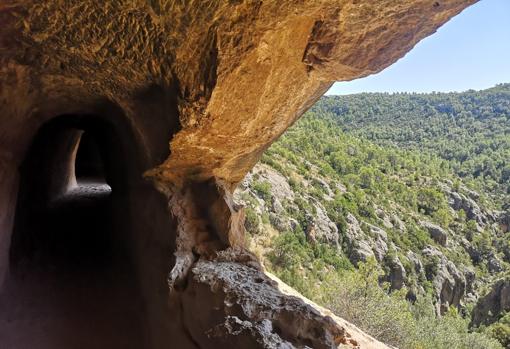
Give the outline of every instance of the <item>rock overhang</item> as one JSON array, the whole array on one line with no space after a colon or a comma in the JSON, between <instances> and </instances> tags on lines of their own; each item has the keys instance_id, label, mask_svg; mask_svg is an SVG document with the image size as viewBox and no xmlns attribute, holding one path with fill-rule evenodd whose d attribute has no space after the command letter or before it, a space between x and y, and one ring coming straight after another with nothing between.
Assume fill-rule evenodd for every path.
<instances>
[{"instance_id":1,"label":"rock overhang","mask_svg":"<svg viewBox=\"0 0 510 349\"><path fill-rule=\"evenodd\" d=\"M0 19L3 24L0 34L0 156L2 163L0 174L0 207L6 207L0 217L1 273L8 267L6 259L15 201L16 170L36 132L44 123L58 115L81 113L113 114L130 133L139 178L143 173L166 198L168 210L177 220L175 231L168 231L176 249L176 266L170 276L170 286L186 290L189 274L199 259L214 259L217 252L232 247L242 250L244 239L243 212L232 200L233 189L258 160L265 149L292 124L337 80L351 80L378 72L399 59L417 43L476 0L449 0L371 1L367 0L267 1L254 0L201 2L191 1L56 1L48 2L3 0L0 4ZM256 263L255 257L243 258L236 263Z\"/></svg>"}]
</instances>

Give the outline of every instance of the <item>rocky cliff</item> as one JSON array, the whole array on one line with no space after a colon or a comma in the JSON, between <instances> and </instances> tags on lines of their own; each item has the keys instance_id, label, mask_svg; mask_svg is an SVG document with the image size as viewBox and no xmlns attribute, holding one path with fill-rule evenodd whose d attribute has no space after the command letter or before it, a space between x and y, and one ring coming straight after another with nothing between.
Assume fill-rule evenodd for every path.
<instances>
[{"instance_id":1,"label":"rocky cliff","mask_svg":"<svg viewBox=\"0 0 510 349\"><path fill-rule=\"evenodd\" d=\"M474 325L478 325L483 324L487 325L495 322L504 315L503 314L510 311L510 280L507 278L498 280L492 285L488 293L482 297L480 299L474 309L473 314L473 319L472 321Z\"/></svg>"},{"instance_id":2,"label":"rocky cliff","mask_svg":"<svg viewBox=\"0 0 510 349\"><path fill-rule=\"evenodd\" d=\"M424 287L431 287L438 314L445 313L450 306L459 307L478 298L479 289L489 281L480 282L480 272L475 273L474 265L479 265L491 275L500 275L509 268L504 259L504 251L498 252L497 246L481 245L471 237L467 240L464 231L456 227L447 230L402 207L397 202L379 203L371 196L374 214L359 218L354 215L355 208L350 212L334 205L334 200L355 195L356 185L348 189L339 180L322 176L318 167L313 164L303 173L287 159L274 154L274 167L266 163L257 164L237 189L235 197L239 205L246 206L249 214L246 226L252 240L251 247L264 258L274 252L270 243L276 236L292 231L302 231L310 243L328 246L355 265L373 258L385 269L385 280L395 291L407 286L409 290L408 297L415 299L417 293L425 294ZM477 217L481 224L473 234L481 235L485 228L494 236L501 235L496 216L470 199L469 207L477 206ZM424 245L402 242L402 236L416 234L415 228L424 236ZM443 186L446 195L466 198L445 184ZM452 212L461 211L455 200L449 200ZM296 185L298 176L300 185Z\"/></svg>"},{"instance_id":3,"label":"rocky cliff","mask_svg":"<svg viewBox=\"0 0 510 349\"><path fill-rule=\"evenodd\" d=\"M232 201L232 192L268 146L290 126L335 80L350 80L378 72L400 58L419 41L476 0L350 1L229 1L206 2L190 1L54 1L48 2L4 0L0 2L0 234L0 281L15 271L10 259L10 248L25 249L11 233L20 229L14 218L23 210L35 211L69 186L79 140L72 133L75 128L93 134L101 149L108 184L113 188L113 224L119 230L112 238L125 246L142 298L147 347L204 347L209 339L213 346L234 347L240 342L252 347L333 347L342 343L352 344L343 328L286 296L270 297L269 285L260 288L262 307L242 311L242 288L265 277L258 271L246 271L246 264L257 264L256 259L237 251L228 264L218 262L217 252L230 249L244 251L244 212ZM319 221L310 223L310 234L319 239L332 239L335 228L321 236L326 229ZM206 299L201 312L194 314L193 295ZM237 309L233 312L211 313L215 303ZM263 320L259 315L268 307L270 316ZM50 150L39 154L34 143ZM36 199L28 188L39 188ZM232 282L246 276L246 283ZM297 325L289 325L288 318L292 317Z\"/></svg>"}]
</instances>

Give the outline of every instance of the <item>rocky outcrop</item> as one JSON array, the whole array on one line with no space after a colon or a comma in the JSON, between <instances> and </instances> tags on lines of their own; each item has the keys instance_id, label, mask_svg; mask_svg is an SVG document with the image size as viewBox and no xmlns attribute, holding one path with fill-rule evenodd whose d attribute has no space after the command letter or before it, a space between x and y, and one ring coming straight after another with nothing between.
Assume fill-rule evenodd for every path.
<instances>
[{"instance_id":1,"label":"rocky outcrop","mask_svg":"<svg viewBox=\"0 0 510 349\"><path fill-rule=\"evenodd\" d=\"M464 211L468 220L474 220L478 225L482 227L491 222L488 216L492 216L487 212L483 212L482 210L475 200L476 200L480 197L477 193L466 188L462 189L467 192L467 195L454 191L449 188L445 188L445 191L448 196L449 205L453 209L457 211L462 210Z\"/></svg>"},{"instance_id":2,"label":"rocky outcrop","mask_svg":"<svg viewBox=\"0 0 510 349\"><path fill-rule=\"evenodd\" d=\"M259 205L255 209L258 213L262 213L262 208L269 215L269 219L272 226L281 232L295 230L298 224L285 210L283 206L290 207L295 210L300 210L294 202L297 195L290 186L286 178L280 173L269 166L264 164L257 164L251 172L247 174L240 187L234 194L235 200L241 205L246 205L242 198L243 193L245 194L250 193L253 197L257 199ZM339 239L338 228L334 222L328 217L325 207L317 200L309 196L303 197L311 204L310 209L304 213L306 223L303 229L309 241L325 243L335 247L339 246ZM267 184L270 189L269 195L257 192L256 187L261 184ZM327 183L323 182L322 185L325 185L331 191Z\"/></svg>"},{"instance_id":3,"label":"rocky outcrop","mask_svg":"<svg viewBox=\"0 0 510 349\"><path fill-rule=\"evenodd\" d=\"M307 216L307 221L308 223L305 232L308 238L312 241L318 241L326 243L336 247L339 245L339 240L338 229L335 223L331 221L331 220L326 213L325 209L320 203L316 202L314 203L315 213L316 214Z\"/></svg>"},{"instance_id":4,"label":"rocky outcrop","mask_svg":"<svg viewBox=\"0 0 510 349\"><path fill-rule=\"evenodd\" d=\"M227 343L237 348L377 348L385 349L389 347L374 339L300 295L274 276L265 274L253 257L241 252L226 250L219 255L217 259L211 261L201 260L196 263L189 274L188 287L177 301L182 302L182 306L192 311L183 315L183 320L198 345L202 347L221 347Z\"/></svg>"},{"instance_id":5,"label":"rocky outcrop","mask_svg":"<svg viewBox=\"0 0 510 349\"><path fill-rule=\"evenodd\" d=\"M479 299L476 305L473 309L472 316L472 320L471 324L475 326L484 325L489 325L497 320L506 312L510 311L510 278L502 279L495 282L487 294Z\"/></svg>"},{"instance_id":6,"label":"rocky outcrop","mask_svg":"<svg viewBox=\"0 0 510 349\"><path fill-rule=\"evenodd\" d=\"M417 274L419 274L424 270L422 261L421 260L417 254L409 250L406 256L411 263L412 263L414 270Z\"/></svg>"},{"instance_id":7,"label":"rocky outcrop","mask_svg":"<svg viewBox=\"0 0 510 349\"><path fill-rule=\"evenodd\" d=\"M492 253L488 256L487 266L489 271L489 272L495 274L500 272L504 270L504 268L501 261L500 262L499 258Z\"/></svg>"},{"instance_id":8,"label":"rocky outcrop","mask_svg":"<svg viewBox=\"0 0 510 349\"><path fill-rule=\"evenodd\" d=\"M347 246L346 250L349 251L349 258L352 263L356 265L360 262L366 262L369 257L376 257L370 245L366 240L365 235L361 228L359 221L357 220L355 216L349 213L346 218L347 224L347 229L346 233L345 242Z\"/></svg>"},{"instance_id":9,"label":"rocky outcrop","mask_svg":"<svg viewBox=\"0 0 510 349\"><path fill-rule=\"evenodd\" d=\"M219 251L244 245L243 211L232 199L233 190L258 160L264 150L294 122L335 80L351 80L380 71L400 58L418 42L476 0L413 1L250 1L219 1L198 3L194 1L102 1L98 2L7 0L0 5L0 165L0 285L9 271L9 251L19 175L16 170L22 163L35 136L42 126L58 118L60 127L88 129L103 138L105 149L117 148L126 158L116 163L109 173L121 189L119 202L130 208L115 221L130 232L125 237L146 301L150 347L163 347L170 342L182 348L191 347L205 335L192 329L195 323L187 322L186 327L170 319L178 313L188 314L192 311L188 302L180 309L168 308L162 281L167 273L172 296L183 296L200 285L189 280L190 271L205 268L198 259L213 259ZM240 323L246 319L232 317L216 333L224 338L223 347L235 347L235 333L242 333L257 342L260 331L273 332L266 322ZM318 338L329 344L324 328L318 328ZM142 179L143 175L152 182L152 187ZM114 152L105 151L112 162Z\"/></svg>"},{"instance_id":10,"label":"rocky outcrop","mask_svg":"<svg viewBox=\"0 0 510 349\"><path fill-rule=\"evenodd\" d=\"M426 267L432 267L434 270L426 270L427 277L433 284L435 295L437 301L436 306L436 310L438 314L444 314L450 306L459 307L466 291L466 279L464 274L458 269L454 263L449 260L438 250L431 246L427 246L422 252L424 256L428 258L432 262Z\"/></svg>"},{"instance_id":11,"label":"rocky outcrop","mask_svg":"<svg viewBox=\"0 0 510 349\"><path fill-rule=\"evenodd\" d=\"M444 229L439 226L429 222L423 221L419 224L423 227L428 231L432 239L437 243L442 246L446 246L447 242L447 233Z\"/></svg>"},{"instance_id":12,"label":"rocky outcrop","mask_svg":"<svg viewBox=\"0 0 510 349\"><path fill-rule=\"evenodd\" d=\"M500 224L500 229L502 233L506 233L510 232L510 212L501 212L499 215L498 220L499 226Z\"/></svg>"},{"instance_id":13,"label":"rocky outcrop","mask_svg":"<svg viewBox=\"0 0 510 349\"><path fill-rule=\"evenodd\" d=\"M392 290L397 290L401 289L404 285L406 277L406 271L404 267L399 259L395 257L388 261L388 265L390 269L389 275L389 279L390 285Z\"/></svg>"},{"instance_id":14,"label":"rocky outcrop","mask_svg":"<svg viewBox=\"0 0 510 349\"><path fill-rule=\"evenodd\" d=\"M306 346L316 348L335 348L341 344L350 347L358 347L356 341L338 324L332 318L324 317L321 313L298 298L285 295L278 290L276 283L254 267L230 261L199 261L192 269L188 286L182 298L183 306L191 311L184 314L184 321L196 342L202 347L221 346L225 344L225 338L230 338L229 345L241 348L297 348Z\"/></svg>"},{"instance_id":15,"label":"rocky outcrop","mask_svg":"<svg viewBox=\"0 0 510 349\"><path fill-rule=\"evenodd\" d=\"M254 181L268 183L271 189L271 194L273 198L272 205L281 207L281 203L287 200L293 201L295 195L289 184L287 179L282 174L270 167L264 164L257 164L250 173L248 173L243 182L246 187ZM274 211L278 214L279 209L273 207ZM277 204L274 204L276 199Z\"/></svg>"},{"instance_id":16,"label":"rocky outcrop","mask_svg":"<svg viewBox=\"0 0 510 349\"><path fill-rule=\"evenodd\" d=\"M360 262L366 262L368 258L373 257L379 262L383 261L384 258L389 249L387 233L380 228L364 222L360 223L356 217L349 212L346 217L347 226L344 241L346 245L346 250L349 254L349 258L354 265ZM362 223L368 232L366 233L362 228Z\"/></svg>"}]
</instances>

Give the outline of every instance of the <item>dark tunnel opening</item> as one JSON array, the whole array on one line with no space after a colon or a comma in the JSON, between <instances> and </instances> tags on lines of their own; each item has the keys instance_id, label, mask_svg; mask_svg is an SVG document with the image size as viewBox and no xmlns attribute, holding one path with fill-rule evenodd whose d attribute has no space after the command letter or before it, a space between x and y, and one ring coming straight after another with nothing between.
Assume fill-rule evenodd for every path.
<instances>
[{"instance_id":1,"label":"dark tunnel opening","mask_svg":"<svg viewBox=\"0 0 510 349\"><path fill-rule=\"evenodd\" d=\"M0 298L0 336L3 348L144 348L143 307L129 248L129 232L125 228L126 171L123 160L125 156L112 127L95 116L63 116L54 119L40 129L20 169L20 186L10 253L10 277Z\"/></svg>"}]
</instances>

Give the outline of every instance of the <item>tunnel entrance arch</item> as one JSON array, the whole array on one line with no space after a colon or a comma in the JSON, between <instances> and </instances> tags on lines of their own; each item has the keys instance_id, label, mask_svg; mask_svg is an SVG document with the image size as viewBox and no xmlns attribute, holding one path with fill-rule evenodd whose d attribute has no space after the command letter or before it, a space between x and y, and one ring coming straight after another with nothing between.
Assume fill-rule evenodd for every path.
<instances>
[{"instance_id":1,"label":"tunnel entrance arch","mask_svg":"<svg viewBox=\"0 0 510 349\"><path fill-rule=\"evenodd\" d=\"M0 298L0 338L6 347L62 348L79 347L102 348L144 348L143 306L130 249L131 233L127 228L129 216L126 197L129 186L129 169L126 160L129 153L114 124L100 115L63 115L54 118L40 128L20 168L20 186L10 252L10 276Z\"/></svg>"}]
</instances>

